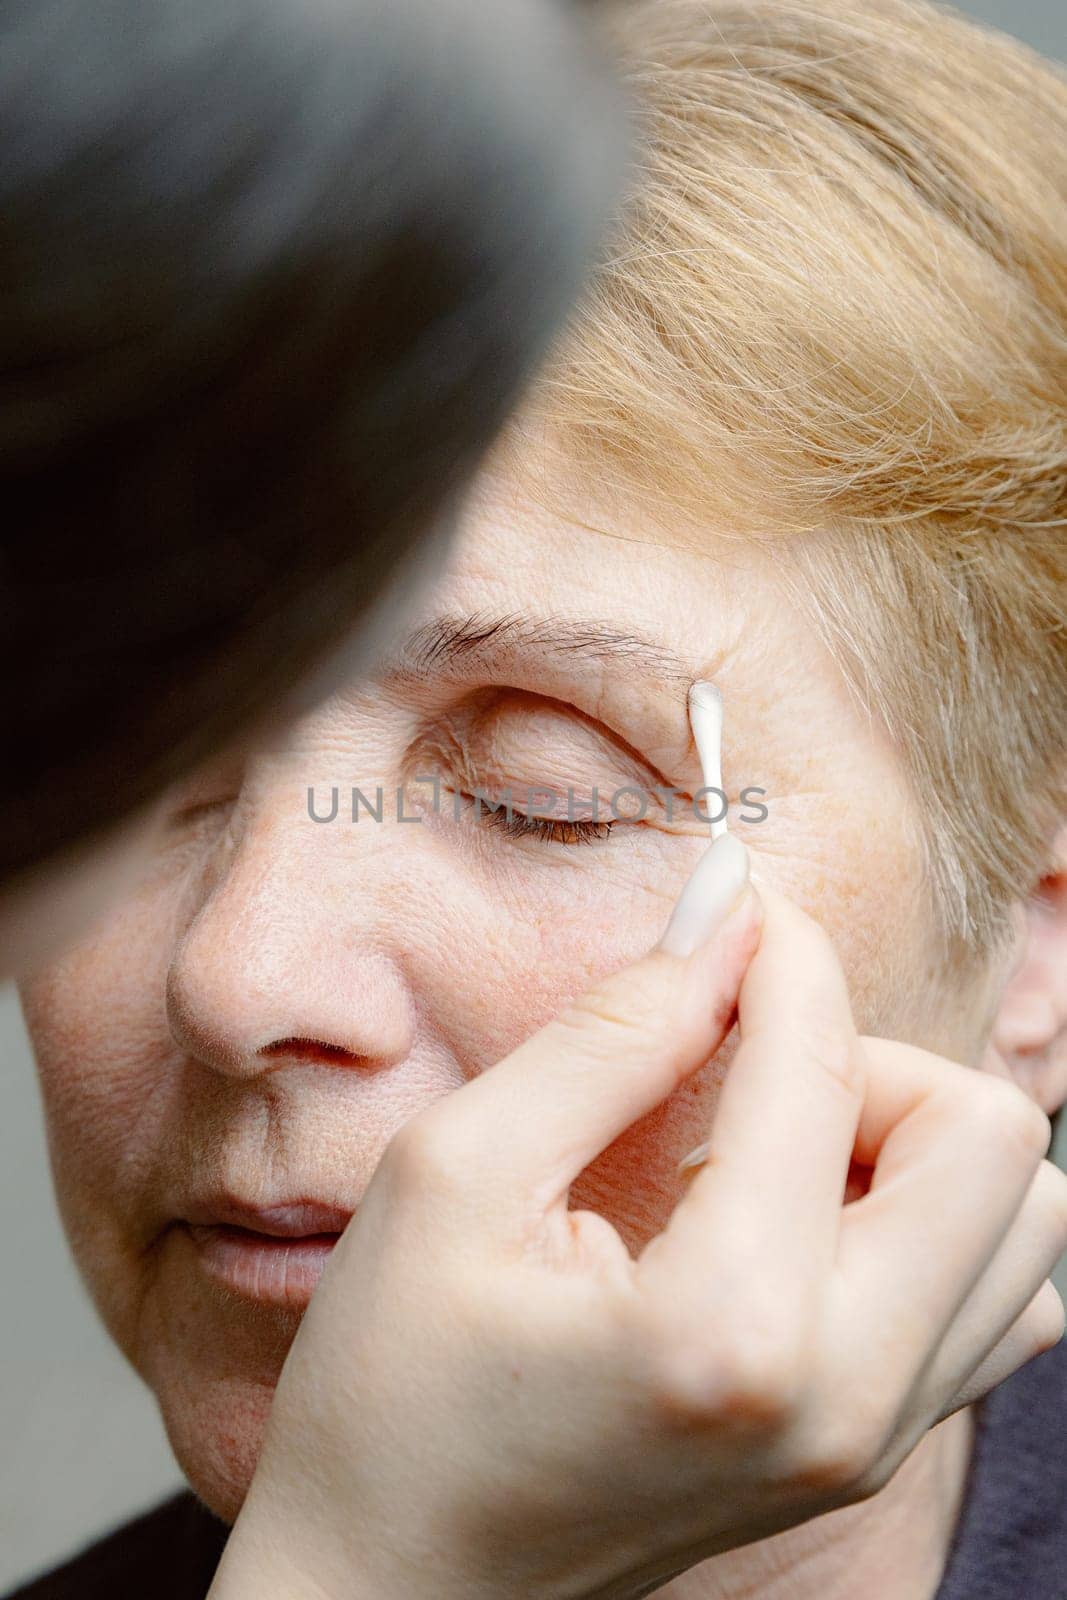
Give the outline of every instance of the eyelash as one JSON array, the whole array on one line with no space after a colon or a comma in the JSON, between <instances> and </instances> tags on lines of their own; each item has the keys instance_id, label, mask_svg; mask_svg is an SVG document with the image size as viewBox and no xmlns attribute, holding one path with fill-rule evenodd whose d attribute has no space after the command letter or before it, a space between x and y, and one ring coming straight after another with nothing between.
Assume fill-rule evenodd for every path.
<instances>
[{"instance_id":1,"label":"eyelash","mask_svg":"<svg viewBox=\"0 0 1067 1600\"><path fill-rule=\"evenodd\" d=\"M553 819L519 812L513 808L510 813L503 805L488 810L483 800L477 805L477 819L483 826L496 827L512 838L534 838L544 841L552 841L571 846L606 840L615 824L615 819L608 821L595 821L591 819ZM463 794L462 798L472 809L475 804L473 797Z\"/></svg>"}]
</instances>

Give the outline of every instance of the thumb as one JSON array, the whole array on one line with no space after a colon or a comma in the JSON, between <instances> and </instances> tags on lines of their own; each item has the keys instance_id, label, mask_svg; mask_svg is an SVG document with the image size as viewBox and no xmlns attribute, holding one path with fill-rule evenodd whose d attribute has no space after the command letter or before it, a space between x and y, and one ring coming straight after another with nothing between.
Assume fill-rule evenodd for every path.
<instances>
[{"instance_id":1,"label":"thumb","mask_svg":"<svg viewBox=\"0 0 1067 1600\"><path fill-rule=\"evenodd\" d=\"M758 897L748 881L748 849L730 834L724 834L707 849L682 892L661 943L646 956L601 981L498 1064L441 1101L430 1114L443 1119L442 1138L468 1152L483 1206L488 1197L499 1205L501 1216L533 1206L539 1212L555 1204L582 1170L626 1128L657 1105L718 1049L732 1021L741 980L759 941L761 914Z\"/></svg>"}]
</instances>

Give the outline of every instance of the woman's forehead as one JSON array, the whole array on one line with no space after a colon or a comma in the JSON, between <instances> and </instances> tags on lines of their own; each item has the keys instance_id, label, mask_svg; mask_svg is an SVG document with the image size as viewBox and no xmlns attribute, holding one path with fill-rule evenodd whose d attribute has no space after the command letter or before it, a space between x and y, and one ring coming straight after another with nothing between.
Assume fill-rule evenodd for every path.
<instances>
[{"instance_id":1,"label":"woman's forehead","mask_svg":"<svg viewBox=\"0 0 1067 1600\"><path fill-rule=\"evenodd\" d=\"M482 482L467 508L436 601L448 609L475 611L485 608L539 616L548 613L596 618L604 630L636 634L680 658L691 677L708 665L708 655L731 645L730 621L746 610L761 587L773 587L773 564L753 542L733 537L728 530L671 528L667 516L652 520L637 505L588 493L580 497L567 486L560 491L532 471L521 478L495 476ZM530 493L527 478L541 482L544 493Z\"/></svg>"}]
</instances>

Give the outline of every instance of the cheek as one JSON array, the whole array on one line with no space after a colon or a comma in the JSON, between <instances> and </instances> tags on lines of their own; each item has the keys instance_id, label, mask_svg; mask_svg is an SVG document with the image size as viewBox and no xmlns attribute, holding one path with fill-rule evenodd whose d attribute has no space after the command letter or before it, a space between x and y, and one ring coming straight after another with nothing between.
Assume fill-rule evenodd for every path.
<instances>
[{"instance_id":1,"label":"cheek","mask_svg":"<svg viewBox=\"0 0 1067 1600\"><path fill-rule=\"evenodd\" d=\"M534 857L522 847L491 869L461 874L447 896L434 895L437 906L450 901L453 916L436 941L437 960L415 980L465 1079L489 1068L558 1013L566 1003L597 980L650 950L662 933L676 897L707 843L703 836L668 835L649 828L633 828L622 843L574 847L573 855ZM677 1160L704 1137L722 1067L715 1062L700 1070L663 1105L635 1124L594 1162L574 1185L572 1204L594 1208L611 1221L634 1250L662 1227L682 1190L674 1170Z\"/></svg>"},{"instance_id":2,"label":"cheek","mask_svg":"<svg viewBox=\"0 0 1067 1600\"><path fill-rule=\"evenodd\" d=\"M82 945L24 989L22 999L39 1071L57 1199L70 1242L100 1309L113 1332L125 1345L128 1319L139 1288L140 1250L152 1232L151 1179L176 1083L166 1069L172 1048L160 999L165 971L165 951L157 916L146 906L132 908L102 925L92 942Z\"/></svg>"},{"instance_id":3,"label":"cheek","mask_svg":"<svg viewBox=\"0 0 1067 1600\"><path fill-rule=\"evenodd\" d=\"M431 1000L434 1015L446 1030L467 1077L486 1069L553 1017L566 1002L601 977L649 950L663 931L675 896L700 853L703 841L655 834L651 829L632 828L618 845L613 839L592 844L536 851L504 841L495 852L456 875L447 893L431 903L450 906L448 920L440 926Z\"/></svg>"},{"instance_id":4,"label":"cheek","mask_svg":"<svg viewBox=\"0 0 1067 1600\"><path fill-rule=\"evenodd\" d=\"M213 1295L193 1272L181 1277L175 1294L172 1279L158 1273L157 1251L144 1248L166 1216L164 1189L168 1157L189 1108L188 1089L167 1027L163 999L170 940L168 895L111 919L93 938L24 989L22 998L40 1070L57 1198L74 1253L109 1332L157 1396L172 1447L194 1489L220 1517L235 1517L254 1469L276 1377L295 1332L296 1317L258 1307L236 1306Z\"/></svg>"}]
</instances>

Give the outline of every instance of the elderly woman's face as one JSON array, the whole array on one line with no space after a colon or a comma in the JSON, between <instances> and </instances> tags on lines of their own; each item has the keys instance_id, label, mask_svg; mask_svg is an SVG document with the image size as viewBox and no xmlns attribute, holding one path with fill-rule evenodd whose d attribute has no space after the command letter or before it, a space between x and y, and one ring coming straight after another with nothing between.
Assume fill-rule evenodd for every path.
<instances>
[{"instance_id":1,"label":"elderly woman's face","mask_svg":"<svg viewBox=\"0 0 1067 1600\"><path fill-rule=\"evenodd\" d=\"M175 801L168 838L135 899L26 990L25 1004L40 1063L60 1203L78 1258L113 1334L158 1395L175 1449L196 1490L223 1515L235 1514L251 1473L275 1378L333 1238L355 1208L392 1133L417 1110L491 1066L593 979L652 945L708 836L686 801L702 781L685 714L691 679L711 676L725 695L724 778L736 830L750 845L755 873L801 902L831 932L847 970L860 1029L914 1039L962 1059L978 1049L983 1019L956 994L930 992L931 919L924 903L912 810L893 752L851 700L835 667L780 591L774 557L735 540L711 540L699 556L650 539L639 525L594 532L535 511L497 484L478 500L434 608L377 678L333 699L242 769L223 764ZM679 1193L674 1163L704 1137L727 1051L598 1158L574 1188L574 1203L602 1211L634 1249L661 1227ZM462 800L477 787L525 806L527 787L558 794L562 825L501 825ZM609 798L625 786L646 796L645 819L588 826L593 786L610 821ZM740 802L745 786L764 789L765 820ZM353 785L375 806L382 786L382 821L350 803ZM656 788L678 790L672 816Z\"/></svg>"}]
</instances>

